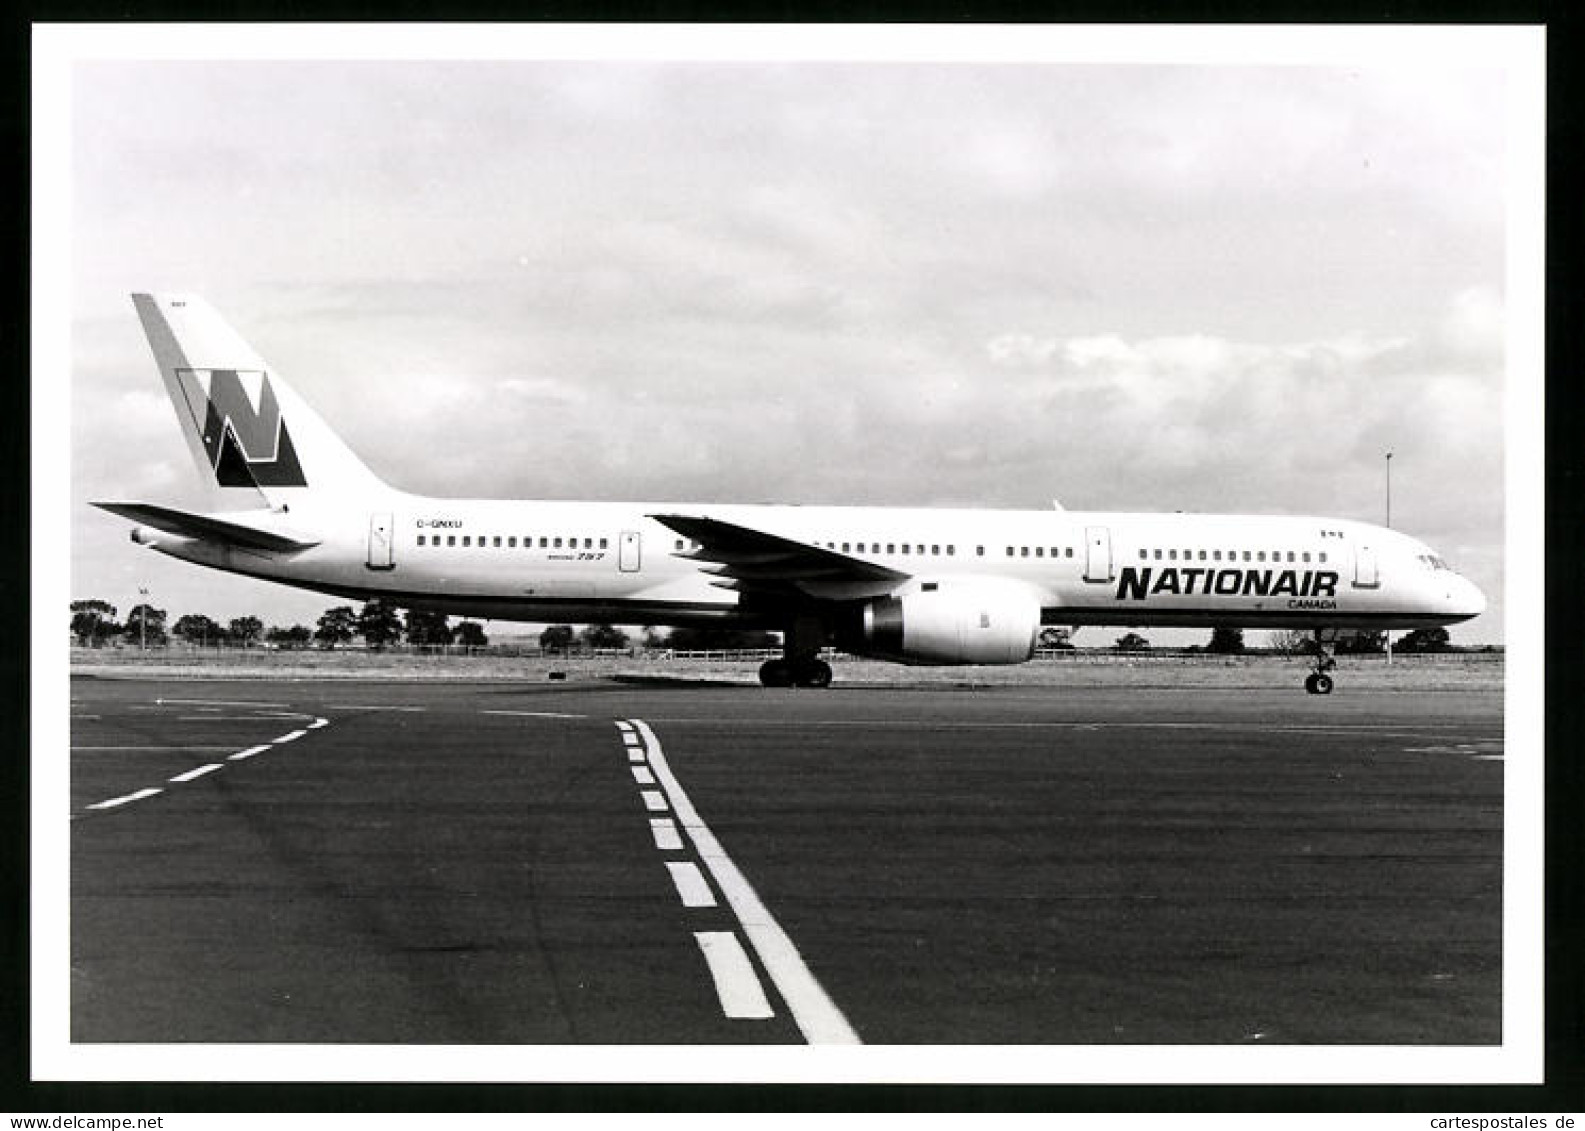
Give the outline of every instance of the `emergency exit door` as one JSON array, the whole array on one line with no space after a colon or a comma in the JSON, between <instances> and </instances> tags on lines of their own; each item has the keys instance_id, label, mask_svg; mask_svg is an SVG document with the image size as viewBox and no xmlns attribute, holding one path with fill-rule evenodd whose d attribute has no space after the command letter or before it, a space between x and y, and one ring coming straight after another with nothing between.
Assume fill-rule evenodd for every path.
<instances>
[{"instance_id":1,"label":"emergency exit door","mask_svg":"<svg viewBox=\"0 0 1585 1131\"><path fill-rule=\"evenodd\" d=\"M641 565L641 533L634 531L625 531L620 534L618 549L619 553L618 562L620 572L638 572Z\"/></svg>"},{"instance_id":2,"label":"emergency exit door","mask_svg":"<svg viewBox=\"0 0 1585 1131\"><path fill-rule=\"evenodd\" d=\"M393 547L393 515L387 512L371 514L369 526L367 568L377 570L388 570L394 568Z\"/></svg>"}]
</instances>

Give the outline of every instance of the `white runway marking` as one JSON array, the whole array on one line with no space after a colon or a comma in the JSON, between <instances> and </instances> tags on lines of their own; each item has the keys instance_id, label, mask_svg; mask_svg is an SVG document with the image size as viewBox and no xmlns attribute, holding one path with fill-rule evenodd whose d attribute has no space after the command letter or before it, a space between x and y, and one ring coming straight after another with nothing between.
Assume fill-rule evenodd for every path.
<instances>
[{"instance_id":1,"label":"white runway marking","mask_svg":"<svg viewBox=\"0 0 1585 1131\"><path fill-rule=\"evenodd\" d=\"M326 709L343 710L412 712L425 712L427 708L420 706L388 705L361 705L339 704L326 704Z\"/></svg>"},{"instance_id":2,"label":"white runway marking","mask_svg":"<svg viewBox=\"0 0 1585 1131\"><path fill-rule=\"evenodd\" d=\"M698 867L690 861L673 861L666 864L679 896L685 907L691 908L716 906L716 901Z\"/></svg>"},{"instance_id":3,"label":"white runway marking","mask_svg":"<svg viewBox=\"0 0 1585 1131\"><path fill-rule=\"evenodd\" d=\"M222 763L210 763L173 777L167 780L174 783L185 783L224 768Z\"/></svg>"},{"instance_id":4,"label":"white runway marking","mask_svg":"<svg viewBox=\"0 0 1585 1131\"><path fill-rule=\"evenodd\" d=\"M653 812L665 811L668 807L665 799L660 791L646 790L641 793L646 809Z\"/></svg>"},{"instance_id":5,"label":"white runway marking","mask_svg":"<svg viewBox=\"0 0 1585 1131\"><path fill-rule=\"evenodd\" d=\"M87 808L95 810L105 810L113 808L153 796L164 791L159 788L147 788L131 794L106 800L87 806Z\"/></svg>"},{"instance_id":6,"label":"white runway marking","mask_svg":"<svg viewBox=\"0 0 1585 1131\"><path fill-rule=\"evenodd\" d=\"M265 744L252 747L242 751L229 755L227 760L236 761L243 760L264 752L270 749L270 744Z\"/></svg>"},{"instance_id":7,"label":"white runway marking","mask_svg":"<svg viewBox=\"0 0 1585 1131\"><path fill-rule=\"evenodd\" d=\"M70 750L74 752L139 751L204 751L229 749L232 744L183 744L181 745L141 745L71 746Z\"/></svg>"},{"instance_id":8,"label":"white runway marking","mask_svg":"<svg viewBox=\"0 0 1585 1131\"><path fill-rule=\"evenodd\" d=\"M589 717L581 714L541 711L495 710L482 710L481 714L494 715L545 718L580 719Z\"/></svg>"},{"instance_id":9,"label":"white runway marking","mask_svg":"<svg viewBox=\"0 0 1585 1131\"><path fill-rule=\"evenodd\" d=\"M325 718L319 717L312 723L307 726L307 730L321 729L329 724L329 720Z\"/></svg>"},{"instance_id":10,"label":"white runway marking","mask_svg":"<svg viewBox=\"0 0 1585 1131\"><path fill-rule=\"evenodd\" d=\"M752 965L734 932L696 932L694 936L707 962L725 1015L734 1019L767 1019L775 1016Z\"/></svg>"},{"instance_id":11,"label":"white runway marking","mask_svg":"<svg viewBox=\"0 0 1585 1131\"><path fill-rule=\"evenodd\" d=\"M631 763L643 763L645 759L644 751L640 748L636 747L632 747L628 749L629 759Z\"/></svg>"},{"instance_id":12,"label":"white runway marking","mask_svg":"<svg viewBox=\"0 0 1585 1131\"><path fill-rule=\"evenodd\" d=\"M656 783L652 773L646 766L640 765L631 766L632 773L635 780L638 784L645 785L652 785Z\"/></svg>"},{"instance_id":13,"label":"white runway marking","mask_svg":"<svg viewBox=\"0 0 1585 1131\"><path fill-rule=\"evenodd\" d=\"M304 736L308 732L301 730L295 730L273 740L273 744L282 744L294 741Z\"/></svg>"},{"instance_id":14,"label":"white runway marking","mask_svg":"<svg viewBox=\"0 0 1585 1131\"><path fill-rule=\"evenodd\" d=\"M242 706L282 708L290 706L286 703L251 701L231 701L204 699L157 699L153 702L157 705L177 704L182 705L228 706Z\"/></svg>"},{"instance_id":15,"label":"white runway marking","mask_svg":"<svg viewBox=\"0 0 1585 1131\"><path fill-rule=\"evenodd\" d=\"M678 829L673 821L669 818L652 818L650 822L651 830L657 848L666 851L681 850L683 846Z\"/></svg>"},{"instance_id":16,"label":"white runway marking","mask_svg":"<svg viewBox=\"0 0 1585 1131\"><path fill-rule=\"evenodd\" d=\"M648 750L650 764L671 802L678 819L742 927L772 981L787 1004L802 1034L809 1043L858 1044L861 1040L803 962L801 955L697 812L669 766L655 733L643 720L632 720Z\"/></svg>"}]
</instances>

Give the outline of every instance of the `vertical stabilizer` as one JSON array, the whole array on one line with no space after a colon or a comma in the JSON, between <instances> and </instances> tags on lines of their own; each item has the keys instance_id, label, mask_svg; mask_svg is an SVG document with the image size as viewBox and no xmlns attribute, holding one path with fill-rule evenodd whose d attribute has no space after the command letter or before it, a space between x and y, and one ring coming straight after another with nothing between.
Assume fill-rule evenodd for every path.
<instances>
[{"instance_id":1,"label":"vertical stabilizer","mask_svg":"<svg viewBox=\"0 0 1585 1131\"><path fill-rule=\"evenodd\" d=\"M342 496L384 493L386 488L322 420L204 300L191 294L134 294L133 300L199 472L234 507L258 504L261 495L272 506L288 504L304 492Z\"/></svg>"}]
</instances>

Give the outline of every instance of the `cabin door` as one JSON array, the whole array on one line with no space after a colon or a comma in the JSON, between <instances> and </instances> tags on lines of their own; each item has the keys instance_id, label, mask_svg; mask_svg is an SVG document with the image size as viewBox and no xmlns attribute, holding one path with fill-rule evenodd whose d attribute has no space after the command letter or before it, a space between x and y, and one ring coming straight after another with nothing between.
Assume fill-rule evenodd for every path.
<instances>
[{"instance_id":1,"label":"cabin door","mask_svg":"<svg viewBox=\"0 0 1585 1131\"><path fill-rule=\"evenodd\" d=\"M369 526L367 568L377 570L388 570L394 568L393 549L393 517L390 512L371 514Z\"/></svg>"},{"instance_id":2,"label":"cabin door","mask_svg":"<svg viewBox=\"0 0 1585 1131\"><path fill-rule=\"evenodd\" d=\"M622 531L619 540L619 552L618 565L621 572L638 572L641 565L641 533L634 531Z\"/></svg>"},{"instance_id":3,"label":"cabin door","mask_svg":"<svg viewBox=\"0 0 1585 1131\"><path fill-rule=\"evenodd\" d=\"M1112 550L1109 527L1088 527L1086 531L1087 543L1085 580L1092 582L1109 582L1114 577Z\"/></svg>"},{"instance_id":4,"label":"cabin door","mask_svg":"<svg viewBox=\"0 0 1585 1131\"><path fill-rule=\"evenodd\" d=\"M1355 549L1355 567L1354 586L1358 588L1376 588L1379 584L1379 574L1377 552L1373 546L1365 543L1358 543Z\"/></svg>"}]
</instances>

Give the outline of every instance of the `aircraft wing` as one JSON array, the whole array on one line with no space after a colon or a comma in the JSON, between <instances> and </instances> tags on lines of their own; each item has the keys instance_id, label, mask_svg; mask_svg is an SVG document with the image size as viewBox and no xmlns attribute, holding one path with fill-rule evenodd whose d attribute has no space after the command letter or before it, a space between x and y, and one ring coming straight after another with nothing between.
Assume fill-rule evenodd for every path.
<instances>
[{"instance_id":1,"label":"aircraft wing","mask_svg":"<svg viewBox=\"0 0 1585 1131\"><path fill-rule=\"evenodd\" d=\"M96 507L162 531L183 537L225 542L249 548L276 551L302 550L317 545L318 541L258 527L227 517L199 514L151 504L134 503L93 502Z\"/></svg>"},{"instance_id":2,"label":"aircraft wing","mask_svg":"<svg viewBox=\"0 0 1585 1131\"><path fill-rule=\"evenodd\" d=\"M704 570L717 578L711 584L749 595L771 597L798 594L819 597L842 597L889 591L910 575L836 551L702 515L655 514L647 516L701 545L698 549L674 555L686 559L715 563Z\"/></svg>"}]
</instances>

